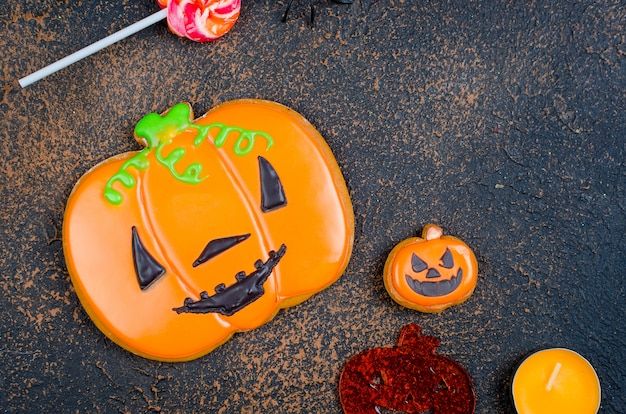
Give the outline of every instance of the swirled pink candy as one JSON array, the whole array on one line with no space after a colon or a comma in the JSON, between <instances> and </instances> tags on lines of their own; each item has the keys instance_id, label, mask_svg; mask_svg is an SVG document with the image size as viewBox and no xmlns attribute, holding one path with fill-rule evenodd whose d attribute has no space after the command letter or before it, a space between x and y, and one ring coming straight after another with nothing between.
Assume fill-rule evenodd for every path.
<instances>
[{"instance_id":1,"label":"swirled pink candy","mask_svg":"<svg viewBox=\"0 0 626 414\"><path fill-rule=\"evenodd\" d=\"M168 25L171 31L179 36L188 38L198 42L203 42L216 40L230 30L239 16L241 3L241 0L157 0L160 6L163 8L167 7L167 19Z\"/></svg>"}]
</instances>

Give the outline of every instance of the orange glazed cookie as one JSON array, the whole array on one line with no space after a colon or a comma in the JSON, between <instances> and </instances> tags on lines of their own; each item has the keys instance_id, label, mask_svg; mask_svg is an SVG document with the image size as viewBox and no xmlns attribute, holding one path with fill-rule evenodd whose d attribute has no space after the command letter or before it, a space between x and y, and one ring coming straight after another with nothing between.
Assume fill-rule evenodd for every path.
<instances>
[{"instance_id":1,"label":"orange glazed cookie","mask_svg":"<svg viewBox=\"0 0 626 414\"><path fill-rule=\"evenodd\" d=\"M466 244L459 239L451 236L444 236L441 228L433 224L428 224L423 231L422 238L413 238L402 241L390 253L384 267L384 283L388 292L395 301L406 307L420 311L432 313L442 311L447 308L465 301L473 292L477 282L478 265L474 254Z\"/></svg>"},{"instance_id":2,"label":"orange glazed cookie","mask_svg":"<svg viewBox=\"0 0 626 414\"><path fill-rule=\"evenodd\" d=\"M353 247L354 218L347 188L331 151L316 129L301 115L277 103L258 100L241 100L224 103L194 121L190 105L178 104L162 115L148 114L136 125L135 138L145 149L112 157L91 169L76 183L66 207L63 231L64 252L71 279L81 303L99 329L120 346L143 357L165 361L183 361L201 357L229 339L235 332L253 329L270 320L282 308L296 305L336 281L347 265Z\"/></svg>"}]
</instances>

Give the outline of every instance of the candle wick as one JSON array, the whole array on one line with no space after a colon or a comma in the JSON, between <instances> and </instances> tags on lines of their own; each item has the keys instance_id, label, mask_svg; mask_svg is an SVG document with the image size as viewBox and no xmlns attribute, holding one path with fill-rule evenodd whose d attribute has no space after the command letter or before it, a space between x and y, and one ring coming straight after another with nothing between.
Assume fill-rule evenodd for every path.
<instances>
[{"instance_id":1,"label":"candle wick","mask_svg":"<svg viewBox=\"0 0 626 414\"><path fill-rule=\"evenodd\" d=\"M562 366L561 362L557 362L552 372L548 382L546 386L546 391L551 391L557 376Z\"/></svg>"}]
</instances>

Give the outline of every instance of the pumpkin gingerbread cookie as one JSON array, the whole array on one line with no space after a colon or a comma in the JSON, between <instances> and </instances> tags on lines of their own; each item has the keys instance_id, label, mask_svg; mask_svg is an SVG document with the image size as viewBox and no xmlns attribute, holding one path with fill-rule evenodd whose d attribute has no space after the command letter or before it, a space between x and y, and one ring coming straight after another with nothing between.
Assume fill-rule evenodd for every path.
<instances>
[{"instance_id":1,"label":"pumpkin gingerbread cookie","mask_svg":"<svg viewBox=\"0 0 626 414\"><path fill-rule=\"evenodd\" d=\"M438 225L430 224L424 228L421 238L416 237L405 240L398 244L390 253L384 267L384 284L391 297L398 303L406 307L428 313L440 312L449 307L461 303L470 297L474 290L477 282L478 267L476 258L471 249L461 240L452 236L443 236L443 231Z\"/></svg>"},{"instance_id":2,"label":"pumpkin gingerbread cookie","mask_svg":"<svg viewBox=\"0 0 626 414\"><path fill-rule=\"evenodd\" d=\"M63 230L64 253L71 279L80 301L98 328L119 345L143 357L166 361L190 360L206 354L229 339L235 332L253 329L270 320L282 308L296 305L336 281L347 265L353 246L354 218L346 185L329 147L313 126L301 115L277 103L258 100L241 100L224 103L194 121L189 104L178 104L162 115L151 113L136 125L135 138L145 149L115 156L90 169L76 184L67 202Z\"/></svg>"}]
</instances>

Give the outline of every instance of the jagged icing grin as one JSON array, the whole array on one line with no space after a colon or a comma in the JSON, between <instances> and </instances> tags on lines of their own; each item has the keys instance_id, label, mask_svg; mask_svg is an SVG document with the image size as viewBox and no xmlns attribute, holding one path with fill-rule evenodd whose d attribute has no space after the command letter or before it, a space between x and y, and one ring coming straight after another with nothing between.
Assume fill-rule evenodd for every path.
<instances>
[{"instance_id":1,"label":"jagged icing grin","mask_svg":"<svg viewBox=\"0 0 626 414\"><path fill-rule=\"evenodd\" d=\"M443 296L451 293L459 287L462 281L463 273L462 269L459 269L456 275L447 280L433 281L421 281L414 279L408 275L405 275L407 283L413 291L422 296L433 297Z\"/></svg>"},{"instance_id":2,"label":"jagged icing grin","mask_svg":"<svg viewBox=\"0 0 626 414\"><path fill-rule=\"evenodd\" d=\"M417 254L412 253L411 264L413 271L417 274L425 272L425 280L419 280L407 274L405 276L408 286L417 294L428 297L436 297L448 295L457 289L461 284L463 277L463 271L461 267L454 275L454 271L448 279L444 279L438 268L444 269L448 271L454 268L454 259L452 253L448 247L440 258L438 266L434 267L430 267L427 262L420 258Z\"/></svg>"},{"instance_id":3,"label":"jagged icing grin","mask_svg":"<svg viewBox=\"0 0 626 414\"><path fill-rule=\"evenodd\" d=\"M240 272L235 275L237 282L227 288L224 284L216 285L214 296L209 296L206 291L200 293L200 300L194 301L190 298L186 298L182 307L172 309L179 313L209 313L214 312L230 316L260 298L265 292L263 285L270 275L272 271L286 252L286 247L283 243L278 251L272 250L268 253L269 257L267 261L258 260L254 263L256 270L248 275L244 272Z\"/></svg>"},{"instance_id":4,"label":"jagged icing grin","mask_svg":"<svg viewBox=\"0 0 626 414\"><path fill-rule=\"evenodd\" d=\"M227 287L225 283L221 283L215 286L215 294L209 295L207 291L199 292L200 299L196 301L189 297L184 300L183 306L172 308L178 313L219 313L227 316L231 316L255 301L261 298L265 292L264 284L286 252L286 247L283 243L277 251L270 250L266 261L259 259L254 262L255 270L248 275L244 270L235 274L236 282ZM166 273L166 268L157 261L148 251L142 242L136 227L132 227L132 252L135 271L140 288L144 290L148 288L158 279ZM261 212L267 213L287 205L284 190L276 172L269 162L262 157L258 157L261 183ZM249 233L240 235L230 236L211 240L192 264L194 268L199 266L248 239L252 235Z\"/></svg>"}]
</instances>

